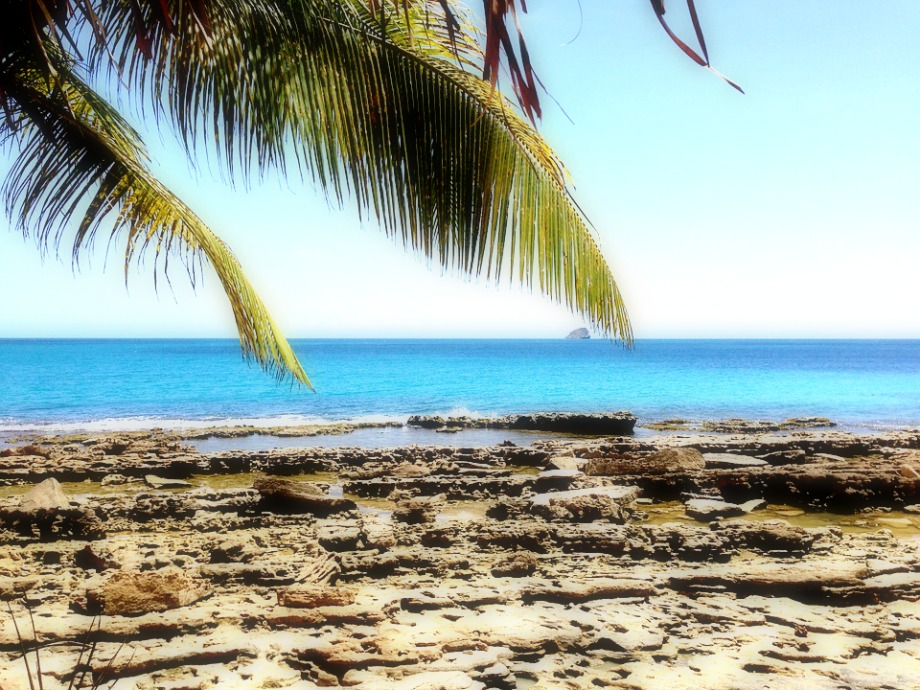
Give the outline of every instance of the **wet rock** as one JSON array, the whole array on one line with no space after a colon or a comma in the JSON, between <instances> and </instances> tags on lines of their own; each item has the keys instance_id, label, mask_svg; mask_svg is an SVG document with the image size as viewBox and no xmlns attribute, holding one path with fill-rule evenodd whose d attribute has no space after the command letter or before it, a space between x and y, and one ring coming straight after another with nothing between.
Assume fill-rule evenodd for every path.
<instances>
[{"instance_id":1,"label":"wet rock","mask_svg":"<svg viewBox=\"0 0 920 690\"><path fill-rule=\"evenodd\" d=\"M501 521L512 519L518 519L529 515L531 507L530 501L525 498L519 498L505 497L497 500L488 507L486 511L487 517Z\"/></svg>"},{"instance_id":2,"label":"wet rock","mask_svg":"<svg viewBox=\"0 0 920 690\"><path fill-rule=\"evenodd\" d=\"M145 483L150 487L156 489L192 488L193 484L184 480L160 477L152 474L147 474L144 478Z\"/></svg>"},{"instance_id":3,"label":"wet rock","mask_svg":"<svg viewBox=\"0 0 920 690\"><path fill-rule=\"evenodd\" d=\"M531 505L537 509L544 506L548 506L552 503L562 506L575 499L591 496L603 498L621 505L631 503L640 495L640 488L629 486L598 486L581 489L537 494L531 497Z\"/></svg>"},{"instance_id":4,"label":"wet rock","mask_svg":"<svg viewBox=\"0 0 920 690\"><path fill-rule=\"evenodd\" d=\"M306 513L322 517L339 513L352 512L357 510L357 506L352 500L339 497L330 497L310 483L274 478L258 478L253 484L253 488L257 490L261 496L260 508L264 510L282 514L297 514Z\"/></svg>"},{"instance_id":5,"label":"wet rock","mask_svg":"<svg viewBox=\"0 0 920 690\"><path fill-rule=\"evenodd\" d=\"M436 429L445 426L445 421L443 417L435 416L430 416L414 415L409 417L406 423L407 426L428 429Z\"/></svg>"},{"instance_id":6,"label":"wet rock","mask_svg":"<svg viewBox=\"0 0 920 690\"><path fill-rule=\"evenodd\" d=\"M766 502L761 499L754 499L741 504L736 504L718 500L697 498L688 500L685 505L687 515L702 522L709 522L717 519L741 515L766 506Z\"/></svg>"},{"instance_id":7,"label":"wet rock","mask_svg":"<svg viewBox=\"0 0 920 690\"><path fill-rule=\"evenodd\" d=\"M512 415L506 418L507 428L602 436L619 436L632 434L637 418L627 411L606 414L554 414Z\"/></svg>"},{"instance_id":8,"label":"wet rock","mask_svg":"<svg viewBox=\"0 0 920 690\"><path fill-rule=\"evenodd\" d=\"M444 418L436 416L412 416L407 421L408 426L431 429L437 429L445 426L467 428L515 429L601 436L619 436L632 434L637 418L628 412L593 414L571 413L526 414L490 418Z\"/></svg>"},{"instance_id":9,"label":"wet rock","mask_svg":"<svg viewBox=\"0 0 920 690\"><path fill-rule=\"evenodd\" d=\"M209 595L212 591L205 582L191 577L178 568L166 568L152 572L140 572L120 571L98 584L89 586L86 592L86 609L91 612L96 612L109 616L128 616L183 607L193 603Z\"/></svg>"},{"instance_id":10,"label":"wet rock","mask_svg":"<svg viewBox=\"0 0 920 690\"><path fill-rule=\"evenodd\" d=\"M689 472L703 469L705 465L702 454L695 448L681 447L660 450L644 457L629 456L621 457L592 459L585 467L585 474L599 476L608 476L669 473L674 472Z\"/></svg>"}]
</instances>

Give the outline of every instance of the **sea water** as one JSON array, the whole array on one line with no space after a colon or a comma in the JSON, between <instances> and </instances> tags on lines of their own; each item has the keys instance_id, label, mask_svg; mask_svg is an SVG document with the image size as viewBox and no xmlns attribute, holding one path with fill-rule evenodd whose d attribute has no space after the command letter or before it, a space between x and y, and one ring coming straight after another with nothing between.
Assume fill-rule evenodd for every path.
<instances>
[{"instance_id":1,"label":"sea water","mask_svg":"<svg viewBox=\"0 0 920 690\"><path fill-rule=\"evenodd\" d=\"M545 411L590 412L632 410L642 423L674 417L695 420L737 417L779 420L799 416L825 416L845 426L878 429L920 425L920 340L640 340L632 350L604 340L295 340L292 344L316 387L316 394L301 386L276 381L242 360L238 343L231 340L49 340L0 339L0 433L24 430L68 431L240 424L279 425L334 421L401 421L411 414L459 414L486 415Z\"/></svg>"}]
</instances>

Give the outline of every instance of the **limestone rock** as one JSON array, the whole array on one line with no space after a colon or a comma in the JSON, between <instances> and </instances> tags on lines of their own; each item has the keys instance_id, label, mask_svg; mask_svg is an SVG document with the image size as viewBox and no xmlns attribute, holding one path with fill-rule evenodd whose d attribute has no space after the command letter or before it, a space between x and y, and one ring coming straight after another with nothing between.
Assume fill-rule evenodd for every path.
<instances>
[{"instance_id":1,"label":"limestone rock","mask_svg":"<svg viewBox=\"0 0 920 690\"><path fill-rule=\"evenodd\" d=\"M493 563L491 570L492 575L496 577L523 577L531 575L536 571L538 562L535 556L528 552L515 552L502 557Z\"/></svg>"},{"instance_id":2,"label":"limestone rock","mask_svg":"<svg viewBox=\"0 0 920 690\"><path fill-rule=\"evenodd\" d=\"M628 517L619 498L598 492L575 495L570 492L559 492L566 495L559 497L550 495L548 506L535 506L535 512L551 519L583 523L603 520L618 524L623 524L627 521Z\"/></svg>"},{"instance_id":3,"label":"limestone rock","mask_svg":"<svg viewBox=\"0 0 920 690\"><path fill-rule=\"evenodd\" d=\"M766 466L768 462L759 458L749 456L730 453L705 453L703 456L705 460L705 467L711 469L736 469Z\"/></svg>"},{"instance_id":4,"label":"limestone rock","mask_svg":"<svg viewBox=\"0 0 920 690\"><path fill-rule=\"evenodd\" d=\"M815 542L817 537L813 530L806 530L781 520L773 520L762 522L753 522L738 520L729 520L718 523L713 523L712 528L736 548L766 553L775 556L800 556L809 551Z\"/></svg>"},{"instance_id":5,"label":"limestone rock","mask_svg":"<svg viewBox=\"0 0 920 690\"><path fill-rule=\"evenodd\" d=\"M211 593L210 587L203 581L191 577L178 568L170 567L155 571L143 572L119 571L98 585L89 587L86 592L87 610L109 616L128 616L183 607L198 601Z\"/></svg>"},{"instance_id":6,"label":"limestone rock","mask_svg":"<svg viewBox=\"0 0 920 690\"><path fill-rule=\"evenodd\" d=\"M741 504L736 504L714 499L701 499L697 498L688 500L685 505L687 514L695 519L706 522L721 518L738 516L766 506L766 502L761 499L753 499Z\"/></svg>"},{"instance_id":7,"label":"limestone rock","mask_svg":"<svg viewBox=\"0 0 920 690\"><path fill-rule=\"evenodd\" d=\"M581 327L573 330L567 335L565 339L570 340L579 340L590 339L590 334L587 328Z\"/></svg>"},{"instance_id":8,"label":"limestone rock","mask_svg":"<svg viewBox=\"0 0 920 690\"><path fill-rule=\"evenodd\" d=\"M146 484L152 488L157 489L186 488L190 488L194 485L184 480L160 477L152 474L149 474L144 477Z\"/></svg>"},{"instance_id":9,"label":"limestone rock","mask_svg":"<svg viewBox=\"0 0 920 690\"><path fill-rule=\"evenodd\" d=\"M440 500L425 497L412 499L399 503L392 514L394 520L410 524L425 524L434 522L442 504Z\"/></svg>"},{"instance_id":10,"label":"limestone rock","mask_svg":"<svg viewBox=\"0 0 920 690\"><path fill-rule=\"evenodd\" d=\"M551 501L562 502L575 498L585 496L603 496L622 504L632 503L640 495L641 491L638 487L628 486L599 486L567 491L553 492L534 495L530 498L532 506L549 505Z\"/></svg>"},{"instance_id":11,"label":"limestone rock","mask_svg":"<svg viewBox=\"0 0 920 690\"><path fill-rule=\"evenodd\" d=\"M70 504L62 489L61 485L55 478L49 478L39 483L23 496L20 509L24 512L34 512L38 510L52 510L69 508Z\"/></svg>"},{"instance_id":12,"label":"limestone rock","mask_svg":"<svg viewBox=\"0 0 920 690\"><path fill-rule=\"evenodd\" d=\"M662 474L672 472L681 472L701 470L706 466L702 454L694 448L682 447L664 449L655 452L645 457L620 457L591 459L585 468L586 474L597 476L611 476L641 474Z\"/></svg>"},{"instance_id":13,"label":"limestone rock","mask_svg":"<svg viewBox=\"0 0 920 690\"><path fill-rule=\"evenodd\" d=\"M345 513L358 510L353 500L339 497L331 497L325 494L321 490L309 483L267 477L254 480L253 486L261 495L260 507L264 510L286 514L308 513L322 517L339 513Z\"/></svg>"},{"instance_id":14,"label":"limestone rock","mask_svg":"<svg viewBox=\"0 0 920 690\"><path fill-rule=\"evenodd\" d=\"M545 466L545 470L574 470L581 471L587 461L583 459L575 457L572 455L555 455L548 460Z\"/></svg>"},{"instance_id":15,"label":"limestone rock","mask_svg":"<svg viewBox=\"0 0 920 690\"><path fill-rule=\"evenodd\" d=\"M331 586L318 584L293 586L277 592L279 606L294 608L340 607L355 604L356 591L352 588Z\"/></svg>"}]
</instances>

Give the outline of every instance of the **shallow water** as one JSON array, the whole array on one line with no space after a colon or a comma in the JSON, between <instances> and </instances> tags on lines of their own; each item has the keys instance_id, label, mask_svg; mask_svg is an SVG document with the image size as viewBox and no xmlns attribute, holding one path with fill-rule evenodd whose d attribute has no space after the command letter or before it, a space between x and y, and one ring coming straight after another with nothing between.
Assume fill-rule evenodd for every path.
<instances>
[{"instance_id":1,"label":"shallow water","mask_svg":"<svg viewBox=\"0 0 920 690\"><path fill-rule=\"evenodd\" d=\"M195 439L184 441L202 453L215 453L229 451L256 451L280 448L331 448L354 447L373 449L381 448L402 447L411 445L465 447L483 447L496 446L508 441L519 446L528 446L537 441L556 439L571 439L576 437L545 432L493 429L466 429L456 432L446 433L410 427L373 427L359 429L343 434L324 434L313 436L279 436L256 434L244 437Z\"/></svg>"}]
</instances>

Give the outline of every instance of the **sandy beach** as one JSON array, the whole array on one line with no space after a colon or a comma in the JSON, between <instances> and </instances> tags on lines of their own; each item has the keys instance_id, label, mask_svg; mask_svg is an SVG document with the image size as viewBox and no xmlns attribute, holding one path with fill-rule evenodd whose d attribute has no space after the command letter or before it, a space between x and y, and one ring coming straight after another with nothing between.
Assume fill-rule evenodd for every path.
<instances>
[{"instance_id":1,"label":"sandy beach","mask_svg":"<svg viewBox=\"0 0 920 690\"><path fill-rule=\"evenodd\" d=\"M44 688L68 687L74 676L87 686L147 689L262 688L464 689L563 688L912 688L920 672L920 431L859 435L826 429L769 431L737 424L716 432L682 428L652 437L603 437L474 448L453 447L448 433L443 445L374 449L339 447L200 453L175 433L133 433L34 439L6 448L0 461L0 591L10 606L0 624L0 687L7 690L30 688L18 635L24 639L33 683L40 663Z\"/></svg>"}]
</instances>

